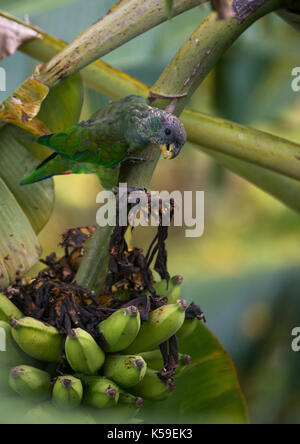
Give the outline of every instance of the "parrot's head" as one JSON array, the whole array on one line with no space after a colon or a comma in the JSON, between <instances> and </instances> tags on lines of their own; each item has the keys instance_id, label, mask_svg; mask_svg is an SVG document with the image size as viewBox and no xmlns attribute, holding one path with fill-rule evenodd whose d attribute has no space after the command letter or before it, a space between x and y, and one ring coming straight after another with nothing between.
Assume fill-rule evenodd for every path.
<instances>
[{"instance_id":1,"label":"parrot's head","mask_svg":"<svg viewBox=\"0 0 300 444\"><path fill-rule=\"evenodd\" d=\"M187 139L186 131L183 125L179 119L171 113L161 110L156 109L150 117L147 123L148 128L152 128L150 132L148 132L150 143L158 144L166 159L174 159L179 154Z\"/></svg>"}]
</instances>

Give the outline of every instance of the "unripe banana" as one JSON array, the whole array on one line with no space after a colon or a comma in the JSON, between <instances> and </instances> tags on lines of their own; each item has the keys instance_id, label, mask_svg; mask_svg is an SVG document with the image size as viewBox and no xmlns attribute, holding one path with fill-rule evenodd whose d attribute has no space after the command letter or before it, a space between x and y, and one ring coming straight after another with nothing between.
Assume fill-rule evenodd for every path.
<instances>
[{"instance_id":1,"label":"unripe banana","mask_svg":"<svg viewBox=\"0 0 300 444\"><path fill-rule=\"evenodd\" d=\"M165 400L170 394L174 389L174 385L171 379L167 382L163 382L160 378L155 370L148 368L145 376L141 382L135 386L130 389L131 393L135 395L149 400L158 401Z\"/></svg>"},{"instance_id":2,"label":"unripe banana","mask_svg":"<svg viewBox=\"0 0 300 444\"><path fill-rule=\"evenodd\" d=\"M30 317L25 317L18 320L12 319L10 323L12 327L12 336L22 350L31 357L41 361L50 362L59 362L61 359L61 350L62 338L57 329L54 327L47 325L42 322Z\"/></svg>"},{"instance_id":3,"label":"unripe banana","mask_svg":"<svg viewBox=\"0 0 300 444\"><path fill-rule=\"evenodd\" d=\"M4 295L0 293L0 320L4 321L9 322L11 318L18 319L20 319L23 315L19 309Z\"/></svg>"},{"instance_id":4,"label":"unripe banana","mask_svg":"<svg viewBox=\"0 0 300 444\"><path fill-rule=\"evenodd\" d=\"M33 364L33 360L28 357L18 346L14 340L13 341L11 330L11 326L6 322L0 320L0 332L1 340L3 341L3 345L5 345L5 350L0 350L0 365L14 366L22 364Z\"/></svg>"},{"instance_id":5,"label":"unripe banana","mask_svg":"<svg viewBox=\"0 0 300 444\"><path fill-rule=\"evenodd\" d=\"M146 352L140 353L140 354L147 363L148 367L149 367L155 370L160 371L164 368L164 364L162 355L160 350L158 349ZM176 370L180 370L184 367L190 363L191 359L190 355L179 353L178 356L178 366Z\"/></svg>"},{"instance_id":6,"label":"unripe banana","mask_svg":"<svg viewBox=\"0 0 300 444\"><path fill-rule=\"evenodd\" d=\"M177 332L184 322L185 316L185 312L187 305L185 301L179 301L175 304L169 304L158 308L150 313L148 321L144 322L137 337L129 347L124 351L127 353L137 353L154 349L167 340Z\"/></svg>"},{"instance_id":7,"label":"unripe banana","mask_svg":"<svg viewBox=\"0 0 300 444\"><path fill-rule=\"evenodd\" d=\"M186 338L193 334L199 322L199 321L196 317L192 319L186 319L181 327L176 334L179 340L180 339Z\"/></svg>"},{"instance_id":8,"label":"unripe banana","mask_svg":"<svg viewBox=\"0 0 300 444\"><path fill-rule=\"evenodd\" d=\"M18 366L11 369L9 379L9 384L11 388L23 398L33 399L35 401L43 401L49 399L51 390L51 379L49 375L45 372L36 368L28 366Z\"/></svg>"},{"instance_id":9,"label":"unripe banana","mask_svg":"<svg viewBox=\"0 0 300 444\"><path fill-rule=\"evenodd\" d=\"M108 355L105 362L103 369L103 373L106 377L110 378L122 387L127 388L131 387L137 384L142 380L146 373L147 365L143 358L141 356L133 355Z\"/></svg>"},{"instance_id":10,"label":"unripe banana","mask_svg":"<svg viewBox=\"0 0 300 444\"><path fill-rule=\"evenodd\" d=\"M181 293L181 287L183 280L182 276L177 275L173 277L172 277L169 284L171 290L170 291L168 295L168 303L171 304L175 303L180 299Z\"/></svg>"},{"instance_id":11,"label":"unripe banana","mask_svg":"<svg viewBox=\"0 0 300 444\"><path fill-rule=\"evenodd\" d=\"M161 297L167 297L168 299L168 303L170 304L175 303L180 299L181 289L181 285L183 281L183 280L182 276L176 275L170 279L169 284L166 280L162 280L154 284L153 285L154 288L157 294Z\"/></svg>"},{"instance_id":12,"label":"unripe banana","mask_svg":"<svg viewBox=\"0 0 300 444\"><path fill-rule=\"evenodd\" d=\"M144 401L143 398L139 397L137 397L129 393L124 391L125 390L120 389L119 400L119 406L125 406L125 405L134 407L139 409L144 405Z\"/></svg>"},{"instance_id":13,"label":"unripe banana","mask_svg":"<svg viewBox=\"0 0 300 444\"><path fill-rule=\"evenodd\" d=\"M99 332L102 333L106 341L106 346L102 348L107 352L118 352L123 350L133 342L137 336L139 332L141 324L139 310L134 306L130 306L125 308L120 309L115 312L108 318L100 323L98 327Z\"/></svg>"},{"instance_id":14,"label":"unripe banana","mask_svg":"<svg viewBox=\"0 0 300 444\"><path fill-rule=\"evenodd\" d=\"M112 381L104 377L98 376L83 376L82 378L84 386L84 403L88 405L99 409L112 407L118 404L119 397L119 389L117 385Z\"/></svg>"},{"instance_id":15,"label":"unripe banana","mask_svg":"<svg viewBox=\"0 0 300 444\"><path fill-rule=\"evenodd\" d=\"M57 378L53 387L52 398L54 404L60 408L69 410L78 407L81 403L83 396L83 388L81 380L76 378L73 376L66 375L68 376L61 376Z\"/></svg>"},{"instance_id":16,"label":"unripe banana","mask_svg":"<svg viewBox=\"0 0 300 444\"><path fill-rule=\"evenodd\" d=\"M131 418L135 417L142 407L144 403L144 402L143 398L139 397L137 397L120 389L120 392L119 401L116 413L117 415L117 420L121 419L125 420L129 420Z\"/></svg>"},{"instance_id":17,"label":"unripe banana","mask_svg":"<svg viewBox=\"0 0 300 444\"><path fill-rule=\"evenodd\" d=\"M94 375L102 366L105 359L105 355L92 336L83 329L78 328L72 330L66 340L65 347L66 356L69 364L74 371L88 375Z\"/></svg>"}]
</instances>

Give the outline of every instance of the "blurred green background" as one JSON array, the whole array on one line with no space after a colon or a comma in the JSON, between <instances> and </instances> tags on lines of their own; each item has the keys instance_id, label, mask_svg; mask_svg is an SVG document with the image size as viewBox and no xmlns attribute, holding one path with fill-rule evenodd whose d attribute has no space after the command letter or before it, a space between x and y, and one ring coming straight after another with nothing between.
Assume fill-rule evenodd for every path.
<instances>
[{"instance_id":1,"label":"blurred green background","mask_svg":"<svg viewBox=\"0 0 300 444\"><path fill-rule=\"evenodd\" d=\"M170 273L184 276L183 298L200 304L207 316L209 327L223 343L235 362L243 390L248 401L251 421L255 423L300 423L300 355L291 351L291 330L300 324L300 247L299 242L300 216L261 191L226 170L222 166L190 146L186 146L180 157L174 162L161 161L153 179L152 188L156 190L205 190L205 235L199 239L185 238L183 228L171 229L168 245ZM300 143L300 94L291 90L291 70L299 64L299 34L274 15L260 21L241 37L197 91L190 104L193 108L267 131ZM199 7L150 31L104 57L105 61L149 84L154 82L182 43L210 10ZM0 9L15 15L68 42L106 12L116 0L6 0L0 0ZM96 195L101 190L94 176L72 176L56 178L56 204L53 216L40 236L45 256L54 250L60 239L60 234L71 226L94 224L97 210ZM0 63L7 71L7 93L0 92L1 103L32 71L37 62L18 52ZM86 118L108 99L86 88L82 118ZM152 229L136 230L134 240L136 245L146 248L153 234Z\"/></svg>"}]
</instances>

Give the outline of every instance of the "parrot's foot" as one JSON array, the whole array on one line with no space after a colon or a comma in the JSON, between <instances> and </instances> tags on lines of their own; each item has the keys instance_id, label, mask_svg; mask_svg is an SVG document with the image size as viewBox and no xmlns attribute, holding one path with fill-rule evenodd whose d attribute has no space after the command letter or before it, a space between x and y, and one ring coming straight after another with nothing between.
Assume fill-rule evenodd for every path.
<instances>
[{"instance_id":1,"label":"parrot's foot","mask_svg":"<svg viewBox=\"0 0 300 444\"><path fill-rule=\"evenodd\" d=\"M122 162L122 164L127 163L131 165L135 165L136 163L145 162L147 161L147 159L138 157L130 157L126 159Z\"/></svg>"}]
</instances>

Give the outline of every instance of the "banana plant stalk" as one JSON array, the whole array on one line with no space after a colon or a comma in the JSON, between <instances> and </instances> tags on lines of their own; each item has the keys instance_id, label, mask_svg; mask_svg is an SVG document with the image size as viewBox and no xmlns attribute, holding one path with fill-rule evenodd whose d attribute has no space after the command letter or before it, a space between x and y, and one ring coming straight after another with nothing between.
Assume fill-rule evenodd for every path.
<instances>
[{"instance_id":1,"label":"banana plant stalk","mask_svg":"<svg viewBox=\"0 0 300 444\"><path fill-rule=\"evenodd\" d=\"M239 176L271 195L278 200L291 209L299 213L300 213L300 182L294 179L289 178L263 168L238 159L210 148L193 144L194 148L208 155Z\"/></svg>"}]
</instances>

